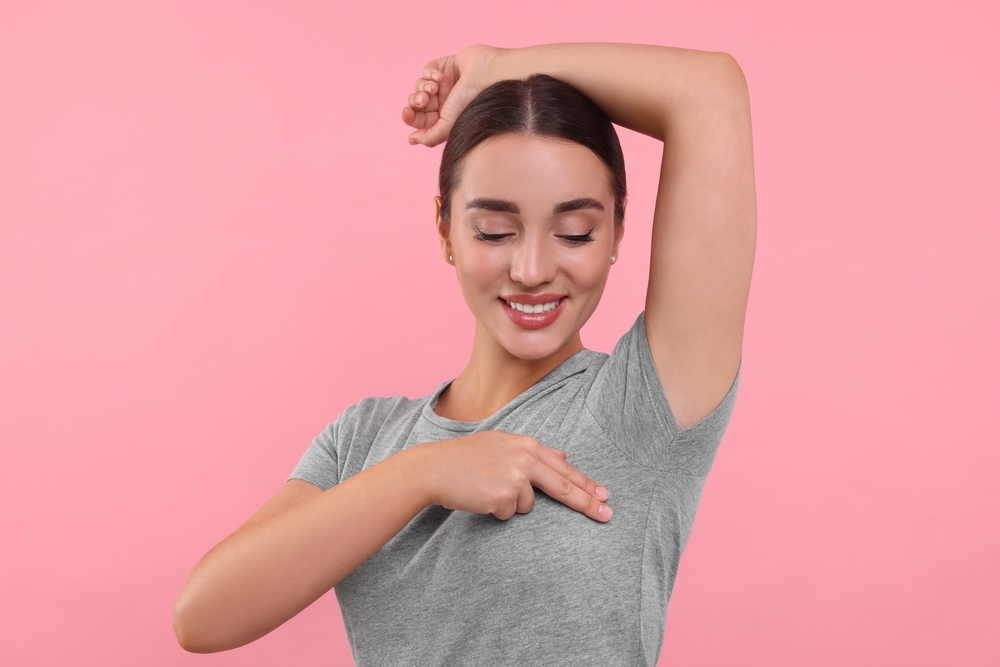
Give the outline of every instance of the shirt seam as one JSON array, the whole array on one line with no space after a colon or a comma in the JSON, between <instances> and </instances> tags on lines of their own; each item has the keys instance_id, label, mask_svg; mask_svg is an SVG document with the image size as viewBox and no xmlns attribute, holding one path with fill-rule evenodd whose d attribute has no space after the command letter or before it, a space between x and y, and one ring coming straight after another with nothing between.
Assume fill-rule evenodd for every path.
<instances>
[{"instance_id":1,"label":"shirt seam","mask_svg":"<svg viewBox=\"0 0 1000 667\"><path fill-rule=\"evenodd\" d=\"M706 475L676 472L667 468L658 468L640 461L616 443L615 439L610 436L601 421L585 401L584 406L593 419L595 423L604 435L608 442L626 458L636 465L646 469L655 471L660 473L679 476L689 478L700 479L706 477ZM673 445L666 445L667 448Z\"/></svg>"},{"instance_id":2,"label":"shirt seam","mask_svg":"<svg viewBox=\"0 0 1000 667\"><path fill-rule=\"evenodd\" d=\"M464 422L443 417L434 413L432 405L435 401L435 397L441 389L422 399L422 405L419 412L422 419L439 428L455 433L473 434L478 432L501 412L510 408L508 414L530 401L562 389L569 380L576 376L588 371L590 367L575 368L571 365L569 370L564 375L549 379L541 389L538 384L534 385L489 417L473 422ZM524 397L518 405L513 405L517 399ZM594 354L601 354L588 350L584 350L580 352L590 352ZM534 392L529 396L525 397L528 392ZM506 414L498 419L507 418Z\"/></svg>"},{"instance_id":3,"label":"shirt seam","mask_svg":"<svg viewBox=\"0 0 1000 667\"><path fill-rule=\"evenodd\" d=\"M649 664L649 657L646 653L646 646L644 634L643 613L644 591L643 581L645 572L645 553L647 549L649 526L653 498L659 483L659 479L654 479L646 504L646 514L643 531L643 540L639 564L639 582L638 613L640 637L639 641L642 652L647 664Z\"/></svg>"},{"instance_id":4,"label":"shirt seam","mask_svg":"<svg viewBox=\"0 0 1000 667\"><path fill-rule=\"evenodd\" d=\"M736 374L732 383L720 402L704 419L687 428L681 429L677 422L673 411L666 397L666 393L652 354L646 329L645 311L636 319L642 319L642 327L633 327L640 338L637 348L645 363L639 366L652 369L652 376L644 371L641 374L645 382L647 390L663 399L661 407L665 408L664 414L657 416L666 422L668 433L672 433L671 443L699 437L705 431L709 430L720 422L722 418L718 410L727 400L734 388L738 388L742 367L743 356L741 352Z\"/></svg>"}]
</instances>

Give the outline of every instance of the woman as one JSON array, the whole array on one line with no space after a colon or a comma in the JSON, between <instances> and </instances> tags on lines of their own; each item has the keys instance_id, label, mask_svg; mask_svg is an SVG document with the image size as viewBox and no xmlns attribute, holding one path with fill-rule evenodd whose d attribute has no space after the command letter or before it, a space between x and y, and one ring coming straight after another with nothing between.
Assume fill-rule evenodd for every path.
<instances>
[{"instance_id":1,"label":"woman","mask_svg":"<svg viewBox=\"0 0 1000 667\"><path fill-rule=\"evenodd\" d=\"M269 632L335 586L357 664L654 664L660 651L669 596L706 476L731 413L739 381L743 327L754 254L756 220L749 99L742 71L728 54L627 44L558 44L507 50L478 45L427 64L403 113L413 143L433 146L448 139L442 159L437 224L444 260L452 265L476 323L472 356L464 372L424 399L366 399L348 409L314 441L282 490L197 564L175 607L175 630L184 649L206 653L240 646ZM665 142L654 222L646 308L609 356L584 349L579 331L596 307L622 242L626 189L620 146L609 120Z\"/></svg>"}]
</instances>

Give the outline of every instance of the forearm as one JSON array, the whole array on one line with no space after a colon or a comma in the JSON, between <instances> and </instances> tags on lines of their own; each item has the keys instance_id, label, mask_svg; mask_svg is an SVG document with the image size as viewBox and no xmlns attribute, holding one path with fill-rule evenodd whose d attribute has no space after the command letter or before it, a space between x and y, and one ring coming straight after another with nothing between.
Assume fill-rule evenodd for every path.
<instances>
[{"instance_id":1,"label":"forearm","mask_svg":"<svg viewBox=\"0 0 1000 667\"><path fill-rule=\"evenodd\" d=\"M429 504L429 497L418 476L411 474L416 454L406 449L314 497L256 525L234 533L205 556L195 568L175 606L174 624L182 647L193 652L213 652L239 647L268 633L316 600L381 548Z\"/></svg>"},{"instance_id":2,"label":"forearm","mask_svg":"<svg viewBox=\"0 0 1000 667\"><path fill-rule=\"evenodd\" d=\"M708 105L726 104L733 100L742 100L746 95L746 83L741 70L732 57L724 53L647 45L603 43L566 43L542 45L516 49L499 49L490 64L488 76L491 81L525 78L534 73L544 73L569 83L593 100L616 124L661 140L666 136L669 128L682 120L685 114L699 113Z\"/></svg>"}]
</instances>

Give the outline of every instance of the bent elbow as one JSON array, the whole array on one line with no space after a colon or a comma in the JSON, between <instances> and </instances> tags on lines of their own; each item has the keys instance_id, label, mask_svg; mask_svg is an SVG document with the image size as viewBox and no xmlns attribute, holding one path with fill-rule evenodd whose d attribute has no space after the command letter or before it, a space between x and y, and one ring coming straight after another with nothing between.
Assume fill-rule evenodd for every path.
<instances>
[{"instance_id":1,"label":"bent elbow","mask_svg":"<svg viewBox=\"0 0 1000 667\"><path fill-rule=\"evenodd\" d=\"M734 99L749 104L749 95L748 84L743 70L734 56L725 52L714 52L718 70L718 78L720 91L730 99Z\"/></svg>"},{"instance_id":2,"label":"bent elbow","mask_svg":"<svg viewBox=\"0 0 1000 667\"><path fill-rule=\"evenodd\" d=\"M173 629L177 640L180 647L186 651L194 653L203 653L193 636L184 605L180 599L174 604L172 619Z\"/></svg>"},{"instance_id":3,"label":"bent elbow","mask_svg":"<svg viewBox=\"0 0 1000 667\"><path fill-rule=\"evenodd\" d=\"M213 646L204 635L204 628L194 620L192 610L183 595L174 604L172 622L176 638L181 648L188 652L202 654L216 652L223 649Z\"/></svg>"}]
</instances>

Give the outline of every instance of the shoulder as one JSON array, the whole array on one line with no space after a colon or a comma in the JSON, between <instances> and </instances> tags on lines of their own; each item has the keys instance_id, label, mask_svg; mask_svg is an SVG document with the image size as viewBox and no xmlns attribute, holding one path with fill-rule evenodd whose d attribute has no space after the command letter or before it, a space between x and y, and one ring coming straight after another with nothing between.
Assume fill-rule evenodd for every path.
<instances>
[{"instance_id":1,"label":"shoulder","mask_svg":"<svg viewBox=\"0 0 1000 667\"><path fill-rule=\"evenodd\" d=\"M612 353L601 366L587 397L587 406L610 439L633 459L651 468L697 475L706 474L733 409L739 378L732 382L725 396L706 417L693 426L677 420L663 387L660 373L654 362L646 334L644 314L640 314L630 330L621 337Z\"/></svg>"},{"instance_id":2,"label":"shoulder","mask_svg":"<svg viewBox=\"0 0 1000 667\"><path fill-rule=\"evenodd\" d=\"M387 423L394 423L409 416L418 415L427 398L412 400L403 395L393 397L366 397L357 403L346 408L337 421L341 430L349 429L361 431L379 430Z\"/></svg>"}]
</instances>

